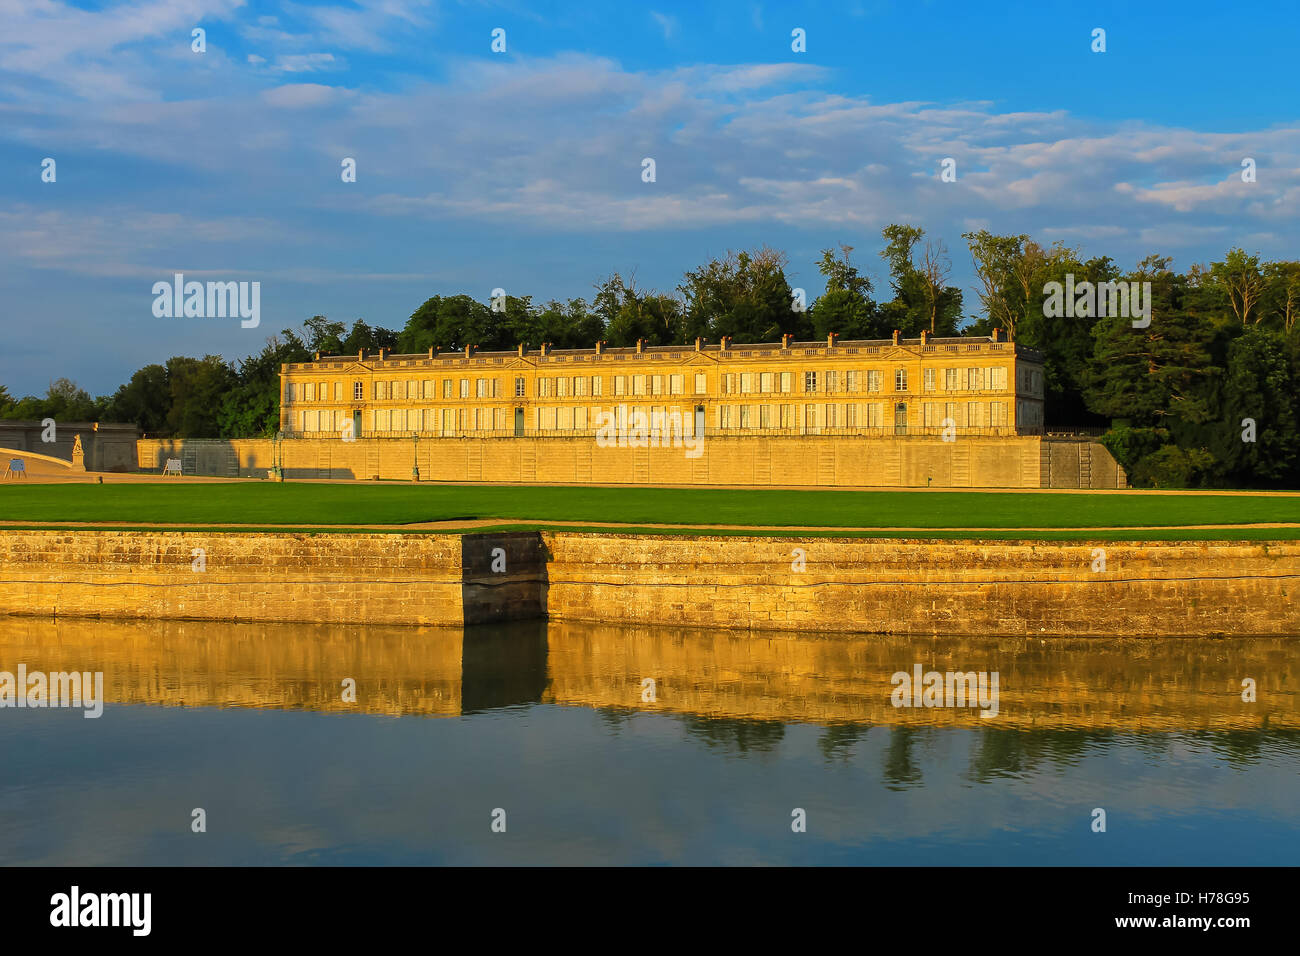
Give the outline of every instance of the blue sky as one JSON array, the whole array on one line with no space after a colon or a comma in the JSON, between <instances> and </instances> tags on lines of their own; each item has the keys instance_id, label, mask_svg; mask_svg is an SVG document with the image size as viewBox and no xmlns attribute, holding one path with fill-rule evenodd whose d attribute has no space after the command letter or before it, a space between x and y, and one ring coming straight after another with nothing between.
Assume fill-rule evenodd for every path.
<instances>
[{"instance_id":1,"label":"blue sky","mask_svg":"<svg viewBox=\"0 0 1300 956\"><path fill-rule=\"evenodd\" d=\"M16 394L42 393L51 379L67 374L95 394L111 391L138 367L176 354L242 356L259 349L266 337L315 313L398 328L428 295L467 292L485 300L495 286L539 300L591 295L592 283L616 269L665 292L707 257L767 242L789 253L792 284L818 292L817 250L846 242L883 291L878 230L890 222L912 222L947 243L970 312L978 305L961 232L977 227L1062 241L1128 266L1149 251L1174 256L1176 268L1217 258L1236 244L1271 257L1296 257L1300 206L1300 144L1294 64L1300 9L1296 4L946 4L918 2L669 4L277 3L189 0L81 4L0 0L0 380ZM151 286L179 271L194 279L261 281L262 325L246 330L234 319L155 319ZM957 159L957 182L939 182L941 158ZM357 183L340 181L342 158L357 159ZM1241 182L1241 158L1256 159L1258 181ZM42 158L57 160L57 182L41 182ZM791 52L791 29L806 30L807 53ZM655 158L657 182L641 182L642 158ZM492 29L506 30L506 53L490 51ZM1090 51L1095 27L1106 29L1106 53ZM193 28L206 30L206 53L191 51Z\"/></svg>"}]
</instances>

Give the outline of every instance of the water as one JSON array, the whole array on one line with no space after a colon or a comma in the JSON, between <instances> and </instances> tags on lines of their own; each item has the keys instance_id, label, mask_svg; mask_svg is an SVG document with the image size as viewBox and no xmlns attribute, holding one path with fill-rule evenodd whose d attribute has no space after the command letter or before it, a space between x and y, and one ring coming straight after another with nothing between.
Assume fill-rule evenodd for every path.
<instances>
[{"instance_id":1,"label":"water","mask_svg":"<svg viewBox=\"0 0 1300 956\"><path fill-rule=\"evenodd\" d=\"M7 864L1223 864L1293 864L1300 849L1300 719L1295 642L1281 639L1159 640L920 639L736 633L557 624L450 630L176 622L134 623L9 618L0 637L0 671L103 670L107 705L97 721L71 709L0 709L0 863ZM999 714L988 720L970 708L894 708L890 676L917 663L928 669L999 672ZM1258 702L1241 701L1241 680L1258 682ZM206 811L207 833L190 832L193 808ZM793 809L806 812L807 832L791 832ZM1106 833L1092 832L1092 810L1107 813ZM356 703L341 699L347 678L356 680ZM506 832L491 831L497 808L505 810Z\"/></svg>"}]
</instances>

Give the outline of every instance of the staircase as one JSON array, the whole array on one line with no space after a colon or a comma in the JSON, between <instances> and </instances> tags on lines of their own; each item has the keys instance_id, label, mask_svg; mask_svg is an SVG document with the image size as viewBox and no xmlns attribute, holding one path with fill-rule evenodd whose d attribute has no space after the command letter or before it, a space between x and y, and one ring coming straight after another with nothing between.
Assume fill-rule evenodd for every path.
<instances>
[{"instance_id":1,"label":"staircase","mask_svg":"<svg viewBox=\"0 0 1300 956\"><path fill-rule=\"evenodd\" d=\"M363 475L357 476L368 480L372 480L380 474L380 467L379 450L375 443L370 443L365 452L365 471Z\"/></svg>"},{"instance_id":2,"label":"staircase","mask_svg":"<svg viewBox=\"0 0 1300 956\"><path fill-rule=\"evenodd\" d=\"M835 453L831 440L823 440L818 442L817 461L817 485L821 487L829 487L835 485Z\"/></svg>"},{"instance_id":3,"label":"staircase","mask_svg":"<svg viewBox=\"0 0 1300 956\"><path fill-rule=\"evenodd\" d=\"M482 480L483 470L483 459L482 444L478 442L473 442L468 445L467 456L467 468L466 472L468 480L477 482Z\"/></svg>"},{"instance_id":4,"label":"staircase","mask_svg":"<svg viewBox=\"0 0 1300 956\"><path fill-rule=\"evenodd\" d=\"M591 444L587 442L581 442L575 452L574 481L581 483L586 483L592 481L592 457Z\"/></svg>"},{"instance_id":5,"label":"staircase","mask_svg":"<svg viewBox=\"0 0 1300 956\"><path fill-rule=\"evenodd\" d=\"M536 480L536 450L534 444L530 441L524 444L520 453L520 481L530 482Z\"/></svg>"},{"instance_id":6,"label":"staircase","mask_svg":"<svg viewBox=\"0 0 1300 956\"><path fill-rule=\"evenodd\" d=\"M634 454L633 463L633 481L638 484L648 484L650 480L649 450L645 448L637 448L633 450Z\"/></svg>"},{"instance_id":7,"label":"staircase","mask_svg":"<svg viewBox=\"0 0 1300 956\"><path fill-rule=\"evenodd\" d=\"M971 480L970 443L959 443L953 448L952 457L952 463L951 486L956 487L971 487Z\"/></svg>"},{"instance_id":8,"label":"staircase","mask_svg":"<svg viewBox=\"0 0 1300 956\"><path fill-rule=\"evenodd\" d=\"M1092 488L1091 477L1091 451L1092 445L1088 442L1082 442L1079 444L1080 452L1078 486L1084 489Z\"/></svg>"},{"instance_id":9,"label":"staircase","mask_svg":"<svg viewBox=\"0 0 1300 956\"><path fill-rule=\"evenodd\" d=\"M755 484L766 485L771 484L771 455L769 442L763 441L756 443L754 463L754 474L753 479Z\"/></svg>"},{"instance_id":10,"label":"staircase","mask_svg":"<svg viewBox=\"0 0 1300 956\"><path fill-rule=\"evenodd\" d=\"M318 449L315 476L320 479L327 479L331 477L331 453L327 444L322 443Z\"/></svg>"}]
</instances>

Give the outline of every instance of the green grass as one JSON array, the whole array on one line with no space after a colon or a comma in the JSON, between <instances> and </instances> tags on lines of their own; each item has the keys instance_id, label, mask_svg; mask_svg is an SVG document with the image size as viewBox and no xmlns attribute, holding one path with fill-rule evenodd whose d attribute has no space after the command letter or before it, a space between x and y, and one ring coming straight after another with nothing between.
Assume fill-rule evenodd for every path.
<instances>
[{"instance_id":1,"label":"green grass","mask_svg":"<svg viewBox=\"0 0 1300 956\"><path fill-rule=\"evenodd\" d=\"M1300 497L1220 496L1205 494L1150 495L1137 492L1118 495L824 490L820 491L367 484L249 483L186 484L55 484L0 487L0 521L112 521L170 524L238 523L242 526L340 524L368 526L472 518L502 519L502 526L536 528L550 521L578 521L595 529L601 522L762 525L778 533L782 527L805 525L827 530L849 527L932 529L937 532L973 528L1006 529L1007 534L980 533L981 538L1027 536L1019 528L1129 528L1148 526L1300 522ZM1297 538L1294 529L1243 530L1225 533L1232 538ZM1170 537L1214 539L1224 533L1180 530ZM1032 532L1032 538L1079 537L1078 533ZM1119 536L1155 538L1154 531Z\"/></svg>"}]
</instances>

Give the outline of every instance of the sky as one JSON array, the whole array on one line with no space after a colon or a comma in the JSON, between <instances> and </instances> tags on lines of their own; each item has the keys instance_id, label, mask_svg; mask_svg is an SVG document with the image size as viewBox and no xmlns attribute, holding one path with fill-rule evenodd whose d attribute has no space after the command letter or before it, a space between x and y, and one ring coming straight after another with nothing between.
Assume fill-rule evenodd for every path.
<instances>
[{"instance_id":1,"label":"sky","mask_svg":"<svg viewBox=\"0 0 1300 956\"><path fill-rule=\"evenodd\" d=\"M818 251L846 243L885 299L890 296L879 255L881 227L907 221L946 243L969 314L979 307L963 232L1027 233L1045 245L1057 240L1128 267L1150 252L1171 256L1179 270L1241 246L1268 257L1296 258L1300 226L1300 100L1294 66L1300 4L1124 3L695 3L251 2L191 0L90 3L0 0L0 380L13 395L43 394L52 379L69 376L93 394L110 393L139 367L178 355L220 354L233 361L260 350L268 337L315 314L398 329L430 295L532 295L534 302L592 296L593 283L617 270L643 287L672 292L684 272L728 251L768 244L789 254L791 285L819 293ZM238 318L156 317L153 285L180 272L189 280L260 282L260 325L246 329ZM1255 160L1255 182L1242 182L1242 159ZM955 160L955 182L940 178L944 158ZM356 160L356 182L342 181L346 158ZM792 50L792 30L803 30L806 50ZM1105 52L1093 52L1095 29L1105 30ZM654 159L654 182L643 180L644 159Z\"/></svg>"}]
</instances>

